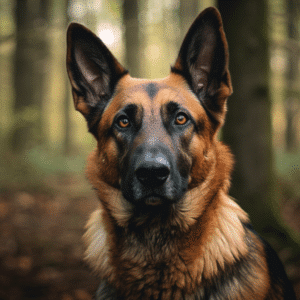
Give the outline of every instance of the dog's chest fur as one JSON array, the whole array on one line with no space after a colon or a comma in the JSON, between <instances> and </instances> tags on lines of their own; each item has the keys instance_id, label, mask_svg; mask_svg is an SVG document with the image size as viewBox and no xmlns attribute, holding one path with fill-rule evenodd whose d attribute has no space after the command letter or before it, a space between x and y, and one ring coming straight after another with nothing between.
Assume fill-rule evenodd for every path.
<instances>
[{"instance_id":1,"label":"dog's chest fur","mask_svg":"<svg viewBox=\"0 0 300 300\"><path fill-rule=\"evenodd\" d=\"M253 246L253 237L246 232L242 222L247 222L247 215L241 210L237 204L228 197L223 194L221 204L218 208L218 215L215 211L213 216L219 216L211 221L212 227L202 228L202 234L191 236L190 232L185 233L186 238L177 235L175 228L163 230L161 226L155 227L143 228L139 231L121 230L115 236L107 225L105 212L100 210L95 212L89 222L85 239L87 244L86 259L92 261L96 271L100 273L102 278L107 278L122 295L126 299L132 300L143 299L157 299L162 300L175 299L202 299L207 293L207 286L212 286L212 277L214 286L221 285L222 278L218 278L218 273L224 273L226 266L238 260L242 257L246 257ZM234 299L240 299L238 295L242 292L240 284L232 277L228 282L228 288L236 290ZM193 248L193 252L197 248L197 258L185 250ZM249 266L240 265L241 272ZM258 286L265 284L263 280L257 282ZM264 270L260 270L259 277L263 274ZM260 266L264 266L264 262L259 262ZM249 245L246 248L240 245ZM184 244L179 240L185 240Z\"/></svg>"}]
</instances>

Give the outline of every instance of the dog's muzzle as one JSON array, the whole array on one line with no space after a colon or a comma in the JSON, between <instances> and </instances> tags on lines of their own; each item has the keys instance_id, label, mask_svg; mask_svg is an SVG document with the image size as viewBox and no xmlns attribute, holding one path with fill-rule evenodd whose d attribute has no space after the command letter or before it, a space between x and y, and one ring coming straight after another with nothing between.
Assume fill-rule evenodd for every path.
<instances>
[{"instance_id":1,"label":"dog's muzzle","mask_svg":"<svg viewBox=\"0 0 300 300\"><path fill-rule=\"evenodd\" d=\"M181 197L181 177L175 163L174 156L164 144L162 143L150 146L143 144L136 148L132 156L129 158L128 163L129 167L123 171L124 177L122 181L121 188L125 199L137 205L151 205L170 204L175 202Z\"/></svg>"}]
</instances>

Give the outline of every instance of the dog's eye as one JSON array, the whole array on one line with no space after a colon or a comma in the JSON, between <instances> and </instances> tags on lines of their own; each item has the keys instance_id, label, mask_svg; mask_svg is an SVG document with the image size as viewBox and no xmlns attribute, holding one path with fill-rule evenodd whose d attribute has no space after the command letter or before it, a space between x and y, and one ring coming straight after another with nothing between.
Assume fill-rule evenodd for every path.
<instances>
[{"instance_id":1,"label":"dog's eye","mask_svg":"<svg viewBox=\"0 0 300 300\"><path fill-rule=\"evenodd\" d=\"M118 118L117 123L119 127L124 128L129 127L130 123L129 119L127 117L123 116L122 116Z\"/></svg>"},{"instance_id":2,"label":"dog's eye","mask_svg":"<svg viewBox=\"0 0 300 300\"><path fill-rule=\"evenodd\" d=\"M182 125L186 124L188 120L188 116L184 113L180 112L182 113L178 113L175 120L175 124L178 125Z\"/></svg>"}]
</instances>

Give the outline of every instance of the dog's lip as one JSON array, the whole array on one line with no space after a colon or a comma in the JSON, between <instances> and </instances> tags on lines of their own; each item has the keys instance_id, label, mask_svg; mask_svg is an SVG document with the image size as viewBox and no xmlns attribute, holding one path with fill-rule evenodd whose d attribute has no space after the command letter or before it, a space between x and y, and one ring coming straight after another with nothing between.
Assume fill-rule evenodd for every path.
<instances>
[{"instance_id":1,"label":"dog's lip","mask_svg":"<svg viewBox=\"0 0 300 300\"><path fill-rule=\"evenodd\" d=\"M163 196L155 194L151 195L150 195L143 198L142 201L145 205L150 206L157 206L164 205L170 203L174 202L173 201Z\"/></svg>"},{"instance_id":2,"label":"dog's lip","mask_svg":"<svg viewBox=\"0 0 300 300\"><path fill-rule=\"evenodd\" d=\"M163 203L163 199L159 197L155 196L149 196L151 197L147 197L144 201L144 202L146 205L155 206L161 205Z\"/></svg>"}]
</instances>

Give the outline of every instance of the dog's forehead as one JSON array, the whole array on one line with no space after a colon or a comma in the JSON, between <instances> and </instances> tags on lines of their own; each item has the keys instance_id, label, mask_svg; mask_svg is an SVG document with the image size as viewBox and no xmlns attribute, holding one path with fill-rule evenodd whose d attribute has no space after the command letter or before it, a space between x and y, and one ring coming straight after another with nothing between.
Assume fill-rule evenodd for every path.
<instances>
[{"instance_id":1,"label":"dog's forehead","mask_svg":"<svg viewBox=\"0 0 300 300\"><path fill-rule=\"evenodd\" d=\"M184 105L185 102L181 94L180 89L169 86L161 83L153 82L145 83L136 85L132 87L126 88L122 91L123 96L124 104L133 103L137 104L137 105L141 104L145 109L148 107L153 109L155 107L160 107L165 103L171 101L175 101Z\"/></svg>"},{"instance_id":2,"label":"dog's forehead","mask_svg":"<svg viewBox=\"0 0 300 300\"><path fill-rule=\"evenodd\" d=\"M157 111L165 104L169 102L176 102L182 107L191 111L195 116L203 113L204 111L195 95L191 92L184 80L176 80L171 76L163 79L153 80L127 78L123 81L121 80L115 99L121 106L125 106L129 104L135 104L141 107L145 110Z\"/></svg>"}]
</instances>

